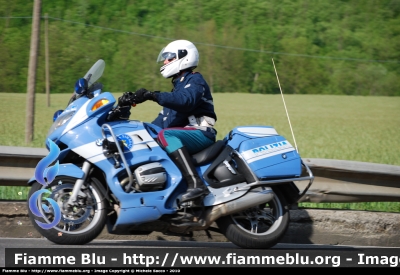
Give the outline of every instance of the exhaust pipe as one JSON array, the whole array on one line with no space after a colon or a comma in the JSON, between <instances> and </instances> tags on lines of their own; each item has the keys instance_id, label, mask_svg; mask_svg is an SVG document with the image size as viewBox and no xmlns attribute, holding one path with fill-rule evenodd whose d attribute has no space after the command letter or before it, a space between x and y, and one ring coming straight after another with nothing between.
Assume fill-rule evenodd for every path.
<instances>
[{"instance_id":1,"label":"exhaust pipe","mask_svg":"<svg viewBox=\"0 0 400 275\"><path fill-rule=\"evenodd\" d=\"M249 191L248 193L241 197L232 201L223 204L217 205L207 210L204 216L201 221L202 223L202 227L207 228L215 221L220 217L233 214L261 204L266 203L274 198L274 193L271 188L265 189L260 188L256 188Z\"/></svg>"}]
</instances>

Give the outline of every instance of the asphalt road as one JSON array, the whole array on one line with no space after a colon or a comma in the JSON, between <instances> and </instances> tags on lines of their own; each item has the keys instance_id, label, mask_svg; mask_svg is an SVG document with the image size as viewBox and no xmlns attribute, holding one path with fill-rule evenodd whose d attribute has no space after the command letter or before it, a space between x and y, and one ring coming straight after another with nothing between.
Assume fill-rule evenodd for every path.
<instances>
[{"instance_id":1,"label":"asphalt road","mask_svg":"<svg viewBox=\"0 0 400 275\"><path fill-rule=\"evenodd\" d=\"M86 245L78 246L56 245L43 238L0 238L0 264L2 273L7 273L7 269L24 269L28 272L37 272L44 266L39 264L42 256L46 256L48 261L45 269L65 270L78 269L81 273L83 269L89 273L115 273L110 270L117 271L122 268L131 271L148 270L153 272L176 273L182 273L186 270L201 267L215 268L271 267L400 267L400 247L395 248L391 247L353 246L302 244L281 243L269 249L264 250L248 249L242 249L228 242L148 241L116 240L96 240Z\"/></svg>"}]
</instances>

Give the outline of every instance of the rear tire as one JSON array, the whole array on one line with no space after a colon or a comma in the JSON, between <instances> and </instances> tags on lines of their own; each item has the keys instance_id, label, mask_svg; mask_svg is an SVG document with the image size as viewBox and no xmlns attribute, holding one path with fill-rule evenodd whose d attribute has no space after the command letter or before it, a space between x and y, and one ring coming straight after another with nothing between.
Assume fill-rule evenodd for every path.
<instances>
[{"instance_id":1,"label":"rear tire","mask_svg":"<svg viewBox=\"0 0 400 275\"><path fill-rule=\"evenodd\" d=\"M102 195L98 186L100 183L97 179L92 178L84 184L78 197L78 204L72 207L68 207L66 203L69 198L77 178L64 176L60 176L55 178L49 186L44 186L35 181L30 190L28 197L30 199L35 192L45 189L51 192L41 194L36 201L32 201L28 200L28 215L33 225L38 232L49 240L57 244L74 245L79 245L87 243L96 238L101 232L105 226L107 215L106 202ZM36 221L47 224L51 224L56 217L54 207L50 204L48 199L53 200L57 203L61 212L61 218L60 222L50 229L45 229L38 225ZM36 207L42 217L37 216L32 212L31 207ZM46 213L46 207L50 210Z\"/></svg>"},{"instance_id":2,"label":"rear tire","mask_svg":"<svg viewBox=\"0 0 400 275\"><path fill-rule=\"evenodd\" d=\"M271 201L265 204L259 205L231 215L219 218L216 222L222 234L230 241L234 244L242 248L251 249L267 249L277 244L284 236L288 228L290 220L288 206L284 197L278 190L274 190L275 196Z\"/></svg>"}]
</instances>

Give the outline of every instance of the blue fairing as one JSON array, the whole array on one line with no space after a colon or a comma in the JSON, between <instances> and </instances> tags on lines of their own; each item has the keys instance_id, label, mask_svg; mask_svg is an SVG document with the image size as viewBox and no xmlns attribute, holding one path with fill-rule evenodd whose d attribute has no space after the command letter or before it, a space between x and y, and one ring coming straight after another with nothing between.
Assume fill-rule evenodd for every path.
<instances>
[{"instance_id":1,"label":"blue fairing","mask_svg":"<svg viewBox=\"0 0 400 275\"><path fill-rule=\"evenodd\" d=\"M96 120L97 127L102 124L106 122L106 118L108 113L112 108L116 101L112 94L108 92L102 93L96 93L96 96L90 99L87 97L81 97L69 104L65 110L59 115L57 119L53 124L49 131L47 138L49 138L56 143L62 136L73 130L80 125L85 124L92 119ZM99 101L108 102L103 104L104 105L96 109L95 106ZM57 123L62 122L66 121L65 123L57 127Z\"/></svg>"}]
</instances>

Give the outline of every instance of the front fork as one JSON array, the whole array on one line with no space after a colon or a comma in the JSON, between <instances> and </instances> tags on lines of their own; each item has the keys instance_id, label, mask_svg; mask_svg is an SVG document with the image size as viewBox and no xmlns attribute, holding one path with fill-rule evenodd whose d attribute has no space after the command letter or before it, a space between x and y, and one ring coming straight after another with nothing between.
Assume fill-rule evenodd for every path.
<instances>
[{"instance_id":1,"label":"front fork","mask_svg":"<svg viewBox=\"0 0 400 275\"><path fill-rule=\"evenodd\" d=\"M86 197L86 194L81 191L82 186L86 180L90 170L91 166L90 162L86 161L84 161L82 168L83 174L84 174L82 178L77 180L73 188L72 193L67 203L70 206L74 206L76 203L78 195L82 197Z\"/></svg>"}]
</instances>

